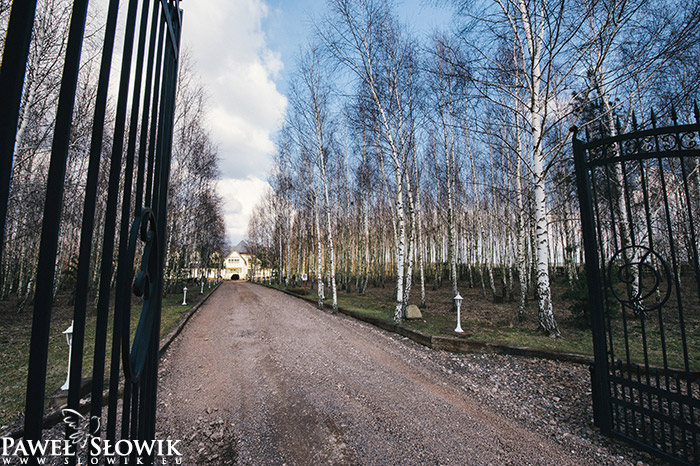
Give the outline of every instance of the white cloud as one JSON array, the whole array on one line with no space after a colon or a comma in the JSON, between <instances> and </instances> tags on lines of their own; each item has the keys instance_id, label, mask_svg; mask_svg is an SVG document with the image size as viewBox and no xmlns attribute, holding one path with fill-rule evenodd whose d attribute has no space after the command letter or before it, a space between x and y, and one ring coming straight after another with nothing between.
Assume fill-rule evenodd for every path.
<instances>
[{"instance_id":1,"label":"white cloud","mask_svg":"<svg viewBox=\"0 0 700 466\"><path fill-rule=\"evenodd\" d=\"M247 231L248 221L253 210L258 201L269 188L269 184L263 179L253 176L242 179L236 179L230 178L218 180L217 187L219 194L223 197L225 202L224 215L227 226L227 239L232 246L245 238Z\"/></svg>"},{"instance_id":2,"label":"white cloud","mask_svg":"<svg viewBox=\"0 0 700 466\"><path fill-rule=\"evenodd\" d=\"M274 80L278 79L284 66L279 52L270 49L263 28L263 22L268 14L268 5L262 0L200 0L183 5L183 43L190 51L198 67L198 71L209 96L208 126L214 139L218 143L222 179L219 183L219 193L223 196L228 239L236 243L245 236L249 215L267 183L264 179L270 167L274 146L271 137L282 122L287 100L278 90Z\"/></svg>"}]
</instances>

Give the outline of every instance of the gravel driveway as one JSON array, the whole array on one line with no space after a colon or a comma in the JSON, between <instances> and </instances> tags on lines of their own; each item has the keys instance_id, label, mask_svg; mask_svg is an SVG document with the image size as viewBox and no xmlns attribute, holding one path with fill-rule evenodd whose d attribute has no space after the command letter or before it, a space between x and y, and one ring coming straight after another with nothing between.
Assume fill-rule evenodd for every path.
<instances>
[{"instance_id":1,"label":"gravel driveway","mask_svg":"<svg viewBox=\"0 0 700 466\"><path fill-rule=\"evenodd\" d=\"M253 284L226 282L208 299L167 352L162 361L159 394L158 438L182 439L185 464L315 465L319 464L424 465L440 464L475 465L537 465L635 464L652 462L649 457L596 434L590 427L590 406L587 368L578 365L494 355L456 355L430 350L397 336L342 316L333 316L291 296Z\"/></svg>"}]
</instances>

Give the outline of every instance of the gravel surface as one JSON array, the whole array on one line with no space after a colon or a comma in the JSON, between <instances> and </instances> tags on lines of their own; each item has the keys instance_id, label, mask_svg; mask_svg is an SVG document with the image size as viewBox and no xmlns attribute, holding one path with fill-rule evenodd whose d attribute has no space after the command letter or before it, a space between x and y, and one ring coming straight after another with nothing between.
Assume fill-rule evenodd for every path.
<instances>
[{"instance_id":1,"label":"gravel surface","mask_svg":"<svg viewBox=\"0 0 700 466\"><path fill-rule=\"evenodd\" d=\"M185 464L300 465L332 464L471 465L512 465L661 464L647 455L598 435L592 428L588 367L581 365L500 355L459 355L427 349L404 338L340 315L336 316L315 309L312 305L277 291L247 283L224 283L197 313L165 354L160 368L158 438L180 439Z\"/></svg>"}]
</instances>

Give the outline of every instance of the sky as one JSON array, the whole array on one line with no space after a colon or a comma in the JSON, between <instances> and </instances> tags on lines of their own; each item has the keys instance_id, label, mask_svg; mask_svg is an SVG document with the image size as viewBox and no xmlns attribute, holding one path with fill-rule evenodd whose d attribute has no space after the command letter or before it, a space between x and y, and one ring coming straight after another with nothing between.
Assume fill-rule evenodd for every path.
<instances>
[{"instance_id":1,"label":"sky","mask_svg":"<svg viewBox=\"0 0 700 466\"><path fill-rule=\"evenodd\" d=\"M231 247L245 238L249 217L256 204L268 187L266 177L271 167L271 159L275 149L273 137L282 124L287 103L286 93L289 78L295 67L295 59L300 49L313 35L313 18L318 19L325 9L325 0L198 0L181 2L184 11L183 20L182 43L196 64L200 79L208 95L207 125L218 148L221 176L218 182L218 192L223 197L227 239ZM419 36L427 36L435 29L448 27L452 12L448 8L435 6L430 0L405 0L396 3L402 20Z\"/></svg>"}]
</instances>

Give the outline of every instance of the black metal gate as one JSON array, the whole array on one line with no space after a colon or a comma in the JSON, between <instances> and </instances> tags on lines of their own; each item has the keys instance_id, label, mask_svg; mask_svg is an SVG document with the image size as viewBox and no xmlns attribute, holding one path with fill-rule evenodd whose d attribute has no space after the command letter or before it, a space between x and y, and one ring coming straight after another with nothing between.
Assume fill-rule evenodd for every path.
<instances>
[{"instance_id":1,"label":"black metal gate","mask_svg":"<svg viewBox=\"0 0 700 466\"><path fill-rule=\"evenodd\" d=\"M81 384L86 379L91 380L90 433L108 439L153 439L155 434L156 390L166 209L182 13L177 0L133 0L121 2L127 16L119 28L119 0L109 0L102 29L104 36L92 125L84 204L77 266L68 409L81 412ZM40 441L43 428L49 334L66 167L88 10L88 0L73 0L51 149L37 270L23 439ZM4 235L16 136L37 0L15 0L11 8L0 73L0 220ZM90 261L96 235L101 235L96 333L88 337L94 340L93 371L84 378L82 372ZM114 131L109 166L107 192L97 192L107 114L115 40L123 46L120 56L119 80L113 87L115 96ZM132 342L130 332L132 282L135 295L144 297L139 323ZM94 225L96 203L106 198L105 225ZM108 322L113 319L111 353L107 351ZM110 313L113 275L116 266L114 312ZM140 270L134 281L134 260L141 258ZM105 374L107 354L111 354L109 374ZM103 417L103 399L107 404L107 414ZM66 436L73 433L69 426Z\"/></svg>"},{"instance_id":2,"label":"black metal gate","mask_svg":"<svg viewBox=\"0 0 700 466\"><path fill-rule=\"evenodd\" d=\"M653 113L647 129L639 128L634 120L631 132L623 135L618 122L616 131L601 128L602 139L582 141L574 135L573 145L584 242L595 360L592 370L594 421L603 433L623 439L641 448L681 464L700 464L700 405L700 267L698 263L700 242L700 116L695 105L695 124L680 125L673 109L668 119L672 126L660 127Z\"/></svg>"}]
</instances>

